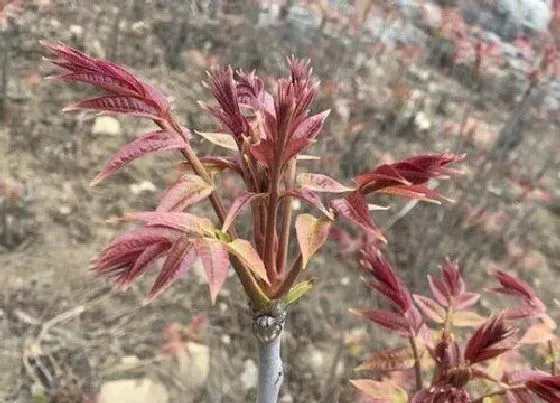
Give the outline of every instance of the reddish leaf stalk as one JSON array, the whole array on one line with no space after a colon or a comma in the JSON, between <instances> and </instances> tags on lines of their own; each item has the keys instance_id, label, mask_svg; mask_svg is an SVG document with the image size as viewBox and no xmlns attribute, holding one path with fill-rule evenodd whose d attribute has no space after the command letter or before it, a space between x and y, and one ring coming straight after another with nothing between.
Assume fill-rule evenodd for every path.
<instances>
[{"instance_id":1,"label":"reddish leaf stalk","mask_svg":"<svg viewBox=\"0 0 560 403\"><path fill-rule=\"evenodd\" d=\"M291 268L286 276L278 288L273 293L273 294L269 297L273 299L278 298L288 293L288 292L294 283L302 269L303 265L302 254L300 253L294 262Z\"/></svg>"},{"instance_id":2,"label":"reddish leaf stalk","mask_svg":"<svg viewBox=\"0 0 560 403\"><path fill-rule=\"evenodd\" d=\"M279 276L283 277L285 272L288 250L289 236L292 223L293 207L292 198L288 196L282 200L282 213L283 219L278 253L277 270ZM296 172L296 160L294 157L288 164L285 176L285 189L288 191L294 188Z\"/></svg>"},{"instance_id":3,"label":"reddish leaf stalk","mask_svg":"<svg viewBox=\"0 0 560 403\"><path fill-rule=\"evenodd\" d=\"M272 174L272 178L269 189L269 193L266 217L267 218L265 230L264 261L270 283L274 286L280 279L279 274L276 270L275 251L275 243L277 239L276 222L277 224L277 212L279 197L278 186L279 188L279 170L275 167Z\"/></svg>"}]
</instances>

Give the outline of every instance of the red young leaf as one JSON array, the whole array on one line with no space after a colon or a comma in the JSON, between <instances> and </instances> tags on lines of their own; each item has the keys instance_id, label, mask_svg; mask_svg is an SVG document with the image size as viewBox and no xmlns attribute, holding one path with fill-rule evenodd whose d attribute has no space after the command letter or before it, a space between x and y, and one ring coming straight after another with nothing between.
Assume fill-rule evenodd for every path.
<instances>
[{"instance_id":1,"label":"red young leaf","mask_svg":"<svg viewBox=\"0 0 560 403\"><path fill-rule=\"evenodd\" d=\"M156 210L161 212L172 211L182 211L188 206L204 199L210 195L213 190L213 186L205 181L198 175L193 175L187 174L182 176L180 180L171 186L164 195L160 201Z\"/></svg>"},{"instance_id":2,"label":"red young leaf","mask_svg":"<svg viewBox=\"0 0 560 403\"><path fill-rule=\"evenodd\" d=\"M273 167L275 159L274 154L274 145L273 141L269 139L261 138L259 143L251 145L249 148L251 154L262 164L267 167Z\"/></svg>"},{"instance_id":3,"label":"red young leaf","mask_svg":"<svg viewBox=\"0 0 560 403\"><path fill-rule=\"evenodd\" d=\"M241 239L236 239L225 244L229 252L236 257L259 278L268 284L269 282L264 263L249 241Z\"/></svg>"},{"instance_id":4,"label":"red young leaf","mask_svg":"<svg viewBox=\"0 0 560 403\"><path fill-rule=\"evenodd\" d=\"M132 229L120 234L110 242L108 246L95 257L91 263L90 268L96 275L109 274L118 276L133 267L135 262L145 249L155 244L165 241L173 242L180 236L180 232L170 229L153 227L149 228L143 227Z\"/></svg>"},{"instance_id":5,"label":"red young leaf","mask_svg":"<svg viewBox=\"0 0 560 403\"><path fill-rule=\"evenodd\" d=\"M550 376L539 379L529 380L526 384L527 388L534 393L547 402L552 403L556 403L560 401L560 376Z\"/></svg>"},{"instance_id":6,"label":"red young leaf","mask_svg":"<svg viewBox=\"0 0 560 403\"><path fill-rule=\"evenodd\" d=\"M386 240L369 216L369 208L362 194L358 192L353 192L345 198L347 199L338 199L331 202L331 205L334 211L346 219L358 225L362 229L377 238L385 242Z\"/></svg>"},{"instance_id":7,"label":"red young leaf","mask_svg":"<svg viewBox=\"0 0 560 403\"><path fill-rule=\"evenodd\" d=\"M289 140L285 150L284 151L282 164L284 164L292 158L301 152L314 142L321 130L326 119L330 115L330 110L326 110L318 114L307 118L300 123L299 124L294 131L292 136Z\"/></svg>"},{"instance_id":8,"label":"red young leaf","mask_svg":"<svg viewBox=\"0 0 560 403\"><path fill-rule=\"evenodd\" d=\"M218 172L228 169L240 175L244 174L238 162L234 158L228 157L216 157L210 156L208 157L201 157L200 160L206 169L210 174ZM184 173L188 173L193 172L192 168L188 161L184 161L179 164L179 172Z\"/></svg>"},{"instance_id":9,"label":"red young leaf","mask_svg":"<svg viewBox=\"0 0 560 403\"><path fill-rule=\"evenodd\" d=\"M517 331L507 323L503 314L499 314L492 317L483 325L476 330L469 340L465 349L464 356L465 360L473 364L493 358L513 348L513 339Z\"/></svg>"},{"instance_id":10,"label":"red young leaf","mask_svg":"<svg viewBox=\"0 0 560 403\"><path fill-rule=\"evenodd\" d=\"M370 359L360 365L356 370L388 371L401 371L412 368L414 364L414 355L411 347L409 346L388 350L376 351Z\"/></svg>"},{"instance_id":11,"label":"red young leaf","mask_svg":"<svg viewBox=\"0 0 560 403\"><path fill-rule=\"evenodd\" d=\"M234 200L230 208L222 226L222 231L227 232L232 224L235 220L243 208L249 203L258 199L266 198L267 193L260 193L246 192Z\"/></svg>"},{"instance_id":12,"label":"red young leaf","mask_svg":"<svg viewBox=\"0 0 560 403\"><path fill-rule=\"evenodd\" d=\"M62 74L54 77L57 79L83 82L106 90L111 96L82 101L69 109L93 109L116 113L122 113L143 116L158 119L166 117L170 111L170 106L165 97L159 89L142 80L122 66L103 60L94 58L80 51L63 44L50 44L46 42L41 42L43 46L56 55L58 59L48 60L63 69L67 70L70 74Z\"/></svg>"},{"instance_id":13,"label":"red young leaf","mask_svg":"<svg viewBox=\"0 0 560 403\"><path fill-rule=\"evenodd\" d=\"M378 182L384 183L410 185L411 183L406 180L394 167L393 165L388 164L384 164L379 166L372 172L359 175L353 178L354 182L360 185L365 185L372 184L372 181L379 184L376 186L382 187Z\"/></svg>"},{"instance_id":14,"label":"red young leaf","mask_svg":"<svg viewBox=\"0 0 560 403\"><path fill-rule=\"evenodd\" d=\"M147 134L120 148L116 155L108 162L104 166L99 174L95 177L91 183L93 185L97 184L124 166L135 160L147 154L165 150L185 147L185 142L182 137L174 133L170 133L160 130Z\"/></svg>"},{"instance_id":15,"label":"red young leaf","mask_svg":"<svg viewBox=\"0 0 560 403\"><path fill-rule=\"evenodd\" d=\"M330 219L333 219L332 213L328 210L327 210L322 201L320 196L316 193L305 189L297 189L290 191L286 191L281 194L281 197L292 196L297 198L311 205L321 211L324 215Z\"/></svg>"},{"instance_id":16,"label":"red young leaf","mask_svg":"<svg viewBox=\"0 0 560 403\"><path fill-rule=\"evenodd\" d=\"M188 270L189 270L196 258L196 253L192 242L185 237L181 237L174 243L169 252L161 270L157 277L146 301L147 304L152 301L176 280Z\"/></svg>"},{"instance_id":17,"label":"red young leaf","mask_svg":"<svg viewBox=\"0 0 560 403\"><path fill-rule=\"evenodd\" d=\"M128 288L132 283L136 279L143 274L148 266L164 255L167 250L171 247L171 243L167 240L159 242L148 247L142 252L136 260L133 267L129 270L124 272L115 282L121 286L123 290Z\"/></svg>"},{"instance_id":18,"label":"red young leaf","mask_svg":"<svg viewBox=\"0 0 560 403\"><path fill-rule=\"evenodd\" d=\"M106 96L104 97L94 98L81 101L72 105L66 107L62 110L65 111L81 110L81 109L102 111L111 114L120 114L143 117L154 119L158 119L158 110L153 106L146 103L146 102L139 98L123 96Z\"/></svg>"},{"instance_id":19,"label":"red young leaf","mask_svg":"<svg viewBox=\"0 0 560 403\"><path fill-rule=\"evenodd\" d=\"M101 73L90 71L84 71L86 72L76 73L71 72L49 77L46 77L49 79L80 82L86 83L98 87L102 88L111 93L118 93L122 95L135 96L137 95L137 90L132 89L120 80L111 77Z\"/></svg>"},{"instance_id":20,"label":"red young leaf","mask_svg":"<svg viewBox=\"0 0 560 403\"><path fill-rule=\"evenodd\" d=\"M228 252L220 241L208 238L194 239L197 255L200 257L208 279L212 303L215 304L217 296L227 277L230 265Z\"/></svg>"},{"instance_id":21,"label":"red young leaf","mask_svg":"<svg viewBox=\"0 0 560 403\"><path fill-rule=\"evenodd\" d=\"M160 226L181 231L191 235L200 236L200 237L213 231L213 227L211 221L208 219L184 212L164 212L156 211L154 212L135 212L129 213L122 219L129 220L138 220L146 222L150 226Z\"/></svg>"},{"instance_id":22,"label":"red young leaf","mask_svg":"<svg viewBox=\"0 0 560 403\"><path fill-rule=\"evenodd\" d=\"M378 248L373 245L369 244L362 249L362 255L361 264L367 274L373 278L367 278L369 286L375 289L384 296L398 309L401 314L408 312L413 306L411 295L407 287L401 279L399 278L387 259ZM377 281L374 284L373 280Z\"/></svg>"},{"instance_id":23,"label":"red young leaf","mask_svg":"<svg viewBox=\"0 0 560 403\"><path fill-rule=\"evenodd\" d=\"M441 204L441 200L449 201L453 200L445 198L442 195L426 186L427 185L396 185L382 188L376 192L380 193L400 196L404 197L437 204Z\"/></svg>"},{"instance_id":24,"label":"red young leaf","mask_svg":"<svg viewBox=\"0 0 560 403\"><path fill-rule=\"evenodd\" d=\"M436 323L440 324L444 323L446 316L446 312L444 308L432 299L424 296L415 294L413 297L416 303L424 315Z\"/></svg>"},{"instance_id":25,"label":"red young leaf","mask_svg":"<svg viewBox=\"0 0 560 403\"><path fill-rule=\"evenodd\" d=\"M305 268L309 260L319 248L320 249L328 238L331 225L331 221L321 220L317 219L309 214L300 214L296 217L295 224L296 234L302 255L302 267Z\"/></svg>"},{"instance_id":26,"label":"red young leaf","mask_svg":"<svg viewBox=\"0 0 560 403\"><path fill-rule=\"evenodd\" d=\"M337 193L341 193L350 191L354 190L341 184L330 177L325 175L308 173L304 173L297 176L297 183L303 188L310 191L320 192Z\"/></svg>"},{"instance_id":27,"label":"red young leaf","mask_svg":"<svg viewBox=\"0 0 560 403\"><path fill-rule=\"evenodd\" d=\"M513 295L521 297L527 305L546 311L546 307L542 301L537 297L535 291L524 281L508 274L500 269L495 269L494 275L503 287L491 289L492 291L507 295Z\"/></svg>"},{"instance_id":28,"label":"red young leaf","mask_svg":"<svg viewBox=\"0 0 560 403\"><path fill-rule=\"evenodd\" d=\"M405 317L397 313L386 310L374 309L350 309L350 312L359 315L363 316L383 327L391 331L399 333L400 335L407 336L409 333L410 328L409 323Z\"/></svg>"}]
</instances>

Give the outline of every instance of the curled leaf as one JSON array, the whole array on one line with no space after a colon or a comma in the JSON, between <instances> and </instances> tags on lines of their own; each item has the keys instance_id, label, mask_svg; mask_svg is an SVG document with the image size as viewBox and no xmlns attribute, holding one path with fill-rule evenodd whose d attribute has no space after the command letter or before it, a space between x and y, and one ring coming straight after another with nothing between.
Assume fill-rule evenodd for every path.
<instances>
[{"instance_id":1,"label":"curled leaf","mask_svg":"<svg viewBox=\"0 0 560 403\"><path fill-rule=\"evenodd\" d=\"M314 280L310 279L302 282L292 287L284 299L285 306L293 304L313 288Z\"/></svg>"},{"instance_id":2,"label":"curled leaf","mask_svg":"<svg viewBox=\"0 0 560 403\"><path fill-rule=\"evenodd\" d=\"M354 190L341 184L332 178L326 175L317 174L309 173L303 173L298 175L296 181L299 186L308 190L317 192L340 193L346 192Z\"/></svg>"},{"instance_id":3,"label":"curled leaf","mask_svg":"<svg viewBox=\"0 0 560 403\"><path fill-rule=\"evenodd\" d=\"M195 133L214 144L227 149L237 151L238 147L236 142L232 135L224 133L207 133L203 132L195 131Z\"/></svg>"},{"instance_id":4,"label":"curled leaf","mask_svg":"<svg viewBox=\"0 0 560 403\"><path fill-rule=\"evenodd\" d=\"M236 257L259 278L269 284L268 279L264 263L249 241L241 239L236 239L225 244L229 252Z\"/></svg>"},{"instance_id":5,"label":"curled leaf","mask_svg":"<svg viewBox=\"0 0 560 403\"><path fill-rule=\"evenodd\" d=\"M317 219L309 214L300 214L296 217L295 224L296 234L302 255L302 266L305 268L309 260L315 253L319 249L320 249L327 239L329 235L331 225L331 221Z\"/></svg>"}]
</instances>

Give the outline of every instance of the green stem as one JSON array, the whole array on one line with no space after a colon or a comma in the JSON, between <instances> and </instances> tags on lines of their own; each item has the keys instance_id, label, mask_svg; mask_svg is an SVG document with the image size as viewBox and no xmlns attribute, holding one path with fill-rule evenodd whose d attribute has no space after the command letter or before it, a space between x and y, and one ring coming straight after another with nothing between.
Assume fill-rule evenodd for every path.
<instances>
[{"instance_id":1,"label":"green stem","mask_svg":"<svg viewBox=\"0 0 560 403\"><path fill-rule=\"evenodd\" d=\"M413 330L410 328L409 342L411 346L413 352L414 360L415 378L416 382L416 391L421 390L423 385L422 384L422 377L420 365L420 359L418 347L416 338Z\"/></svg>"}]
</instances>

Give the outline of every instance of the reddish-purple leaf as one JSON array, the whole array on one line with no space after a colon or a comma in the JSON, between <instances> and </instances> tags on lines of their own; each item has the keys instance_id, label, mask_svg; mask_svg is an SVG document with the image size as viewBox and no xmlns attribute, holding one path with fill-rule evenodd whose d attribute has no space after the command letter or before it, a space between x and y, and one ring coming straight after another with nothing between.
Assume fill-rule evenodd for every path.
<instances>
[{"instance_id":1,"label":"reddish-purple leaf","mask_svg":"<svg viewBox=\"0 0 560 403\"><path fill-rule=\"evenodd\" d=\"M364 317L391 331L393 331L405 336L409 334L410 327L407 319L403 316L397 313L386 310L376 309L350 309L350 312Z\"/></svg>"},{"instance_id":2,"label":"reddish-purple leaf","mask_svg":"<svg viewBox=\"0 0 560 403\"><path fill-rule=\"evenodd\" d=\"M480 294L465 292L458 296L456 300L454 308L458 311L464 310L476 304L480 298Z\"/></svg>"},{"instance_id":3,"label":"reddish-purple leaf","mask_svg":"<svg viewBox=\"0 0 560 403\"><path fill-rule=\"evenodd\" d=\"M492 291L507 295L515 295L521 297L526 304L546 311L546 307L536 295L535 291L524 281L508 274L500 269L496 269L493 275L498 279L502 287L500 288L493 288Z\"/></svg>"},{"instance_id":4,"label":"reddish-purple leaf","mask_svg":"<svg viewBox=\"0 0 560 403\"><path fill-rule=\"evenodd\" d=\"M148 266L164 255L167 250L171 247L171 242L167 240L148 246L139 256L130 270L124 272L122 276L118 278L116 282L120 285L123 290L127 289L132 283L135 280L143 274Z\"/></svg>"},{"instance_id":5,"label":"reddish-purple leaf","mask_svg":"<svg viewBox=\"0 0 560 403\"><path fill-rule=\"evenodd\" d=\"M382 350L374 352L371 358L356 368L356 370L387 371L403 371L412 368L414 364L414 354L410 346L406 346L390 350Z\"/></svg>"},{"instance_id":6,"label":"reddish-purple leaf","mask_svg":"<svg viewBox=\"0 0 560 403\"><path fill-rule=\"evenodd\" d=\"M443 306L447 306L449 303L449 290L445 286L440 280L435 278L430 275L427 275L429 285L435 300L437 303Z\"/></svg>"},{"instance_id":7,"label":"reddish-purple leaf","mask_svg":"<svg viewBox=\"0 0 560 403\"><path fill-rule=\"evenodd\" d=\"M416 303L424 315L436 323L440 324L444 323L446 316L446 312L444 308L432 299L424 296L416 294L413 296Z\"/></svg>"},{"instance_id":8,"label":"reddish-purple leaf","mask_svg":"<svg viewBox=\"0 0 560 403\"><path fill-rule=\"evenodd\" d=\"M192 242L185 237L180 237L173 245L169 251L166 259L160 272L156 278L147 299L146 303L151 302L176 280L188 270L193 264L196 258L196 253Z\"/></svg>"},{"instance_id":9,"label":"reddish-purple leaf","mask_svg":"<svg viewBox=\"0 0 560 403\"><path fill-rule=\"evenodd\" d=\"M275 158L274 153L274 145L273 141L269 139L261 138L259 143L251 145L249 148L250 153L257 159L257 161L267 167L273 167Z\"/></svg>"},{"instance_id":10,"label":"reddish-purple leaf","mask_svg":"<svg viewBox=\"0 0 560 403\"><path fill-rule=\"evenodd\" d=\"M105 90L110 93L110 97L88 100L73 107L102 110L112 113L123 113L161 119L169 113L170 106L162 92L158 89L140 78L122 66L100 59L96 59L80 51L63 44L50 44L44 41L40 43L53 53L57 55L58 59L52 60L46 59L71 73L63 74L54 77L68 81L80 81Z\"/></svg>"},{"instance_id":11,"label":"reddish-purple leaf","mask_svg":"<svg viewBox=\"0 0 560 403\"><path fill-rule=\"evenodd\" d=\"M507 371L503 373L502 380L503 382L509 385L515 385L522 384L530 380L538 380L550 376L550 374L546 372L540 370L524 369L526 370L511 371Z\"/></svg>"},{"instance_id":12,"label":"reddish-purple leaf","mask_svg":"<svg viewBox=\"0 0 560 403\"><path fill-rule=\"evenodd\" d=\"M247 204L256 200L265 198L267 195L267 193L260 193L246 192L234 200L228 212L223 224L222 229L223 232L227 232L241 211Z\"/></svg>"},{"instance_id":13,"label":"reddish-purple leaf","mask_svg":"<svg viewBox=\"0 0 560 403\"><path fill-rule=\"evenodd\" d=\"M445 198L442 195L426 186L427 185L398 185L390 186L377 190L378 194L379 193L394 195L400 196L421 201L433 203L440 204L442 200L448 201L452 202L453 200Z\"/></svg>"},{"instance_id":14,"label":"reddish-purple leaf","mask_svg":"<svg viewBox=\"0 0 560 403\"><path fill-rule=\"evenodd\" d=\"M225 244L229 252L237 258L259 278L268 284L269 282L264 263L249 241L241 239L236 239Z\"/></svg>"},{"instance_id":15,"label":"reddish-purple leaf","mask_svg":"<svg viewBox=\"0 0 560 403\"><path fill-rule=\"evenodd\" d=\"M111 114L122 114L126 115L144 117L152 119L156 119L160 118L158 109L152 105L148 104L142 99L134 97L116 95L118 96L106 96L84 100L64 108L63 111L69 111L86 109L87 110L95 110L105 112Z\"/></svg>"},{"instance_id":16,"label":"reddish-purple leaf","mask_svg":"<svg viewBox=\"0 0 560 403\"><path fill-rule=\"evenodd\" d=\"M136 96L138 95L137 91L122 81L102 73L90 71L86 71L77 73L73 72L47 77L48 79L81 82L102 88L109 92L126 96Z\"/></svg>"},{"instance_id":17,"label":"reddish-purple leaf","mask_svg":"<svg viewBox=\"0 0 560 403\"><path fill-rule=\"evenodd\" d=\"M358 192L353 192L345 199L338 199L331 202L331 206L335 212L344 218L359 226L359 227L375 237L385 242L386 242L385 238L369 216L369 208L363 196Z\"/></svg>"},{"instance_id":18,"label":"reddish-purple leaf","mask_svg":"<svg viewBox=\"0 0 560 403\"><path fill-rule=\"evenodd\" d=\"M359 175L353 178L354 182L361 186L368 187L363 189L364 193L368 193L384 186L397 184L410 185L411 183L406 180L392 165L384 164L377 167L374 171Z\"/></svg>"},{"instance_id":19,"label":"reddish-purple leaf","mask_svg":"<svg viewBox=\"0 0 560 403\"><path fill-rule=\"evenodd\" d=\"M200 257L207 276L210 290L211 300L213 304L216 302L217 296L227 278L230 265L228 252L220 241L208 238L194 239L197 255Z\"/></svg>"},{"instance_id":20,"label":"reddish-purple leaf","mask_svg":"<svg viewBox=\"0 0 560 403\"><path fill-rule=\"evenodd\" d=\"M341 184L332 178L326 175L307 173L302 173L297 176L297 183L303 188L310 191L321 192L335 193L339 193L348 192L354 190Z\"/></svg>"},{"instance_id":21,"label":"reddish-purple leaf","mask_svg":"<svg viewBox=\"0 0 560 403\"><path fill-rule=\"evenodd\" d=\"M285 197L290 196L295 197L311 205L321 211L324 215L330 219L333 219L333 214L328 210L327 210L322 201L320 196L316 193L305 189L298 189L293 190L289 191L286 191L281 194L281 197Z\"/></svg>"},{"instance_id":22,"label":"reddish-purple leaf","mask_svg":"<svg viewBox=\"0 0 560 403\"><path fill-rule=\"evenodd\" d=\"M473 364L493 358L513 348L516 330L507 323L503 314L493 316L484 324L476 330L469 340L465 349L464 356L465 360Z\"/></svg>"},{"instance_id":23,"label":"reddish-purple leaf","mask_svg":"<svg viewBox=\"0 0 560 403\"><path fill-rule=\"evenodd\" d=\"M539 379L531 380L526 383L527 388L541 398L550 403L556 403L560 401L560 376L551 376Z\"/></svg>"},{"instance_id":24,"label":"reddish-purple leaf","mask_svg":"<svg viewBox=\"0 0 560 403\"><path fill-rule=\"evenodd\" d=\"M391 303L403 314L410 311L413 306L412 298L408 289L402 280L399 278L387 259L378 248L371 244L369 244L362 249L362 255L361 264L367 274L373 278L367 278L369 286L375 289L381 294L388 298ZM373 280L377 281L374 284Z\"/></svg>"},{"instance_id":25,"label":"reddish-purple leaf","mask_svg":"<svg viewBox=\"0 0 560 403\"><path fill-rule=\"evenodd\" d=\"M201 236L213 232L213 226L210 220L205 218L199 217L189 213L183 212L162 212L157 211L153 212L135 212L129 213L122 219L129 220L138 220L146 222L150 226L160 226L177 230L182 231L188 234L197 236Z\"/></svg>"},{"instance_id":26,"label":"reddish-purple leaf","mask_svg":"<svg viewBox=\"0 0 560 403\"><path fill-rule=\"evenodd\" d=\"M302 121L293 132L292 139L313 139L317 137L321 130L323 126L325 121L330 113L330 108L318 114L311 116Z\"/></svg>"},{"instance_id":27,"label":"reddish-purple leaf","mask_svg":"<svg viewBox=\"0 0 560 403\"><path fill-rule=\"evenodd\" d=\"M171 186L164 195L160 201L156 210L161 212L172 211L181 211L190 205L198 202L209 196L213 190L213 186L205 181L199 175L193 175L187 174L182 176L180 180Z\"/></svg>"},{"instance_id":28,"label":"reddish-purple leaf","mask_svg":"<svg viewBox=\"0 0 560 403\"><path fill-rule=\"evenodd\" d=\"M165 241L173 242L180 236L180 232L166 228L150 228L143 227L139 228L134 228L119 235L109 243L105 249L92 259L90 269L98 275L111 273L122 274L121 270L125 271L131 268L136 260L145 249L155 244Z\"/></svg>"},{"instance_id":29,"label":"reddish-purple leaf","mask_svg":"<svg viewBox=\"0 0 560 403\"><path fill-rule=\"evenodd\" d=\"M331 225L332 221L320 220L309 214L299 214L296 218L295 223L296 235L302 255L302 267L305 268L310 258L323 246L329 235Z\"/></svg>"},{"instance_id":30,"label":"reddish-purple leaf","mask_svg":"<svg viewBox=\"0 0 560 403\"><path fill-rule=\"evenodd\" d=\"M244 175L243 174L242 170L237 160L233 158L229 157L215 157L212 156L208 157L201 157L200 161L208 172L212 175L228 169L231 170L240 175ZM184 161L179 164L179 173L190 173L194 172L189 162L188 161Z\"/></svg>"},{"instance_id":31,"label":"reddish-purple leaf","mask_svg":"<svg viewBox=\"0 0 560 403\"><path fill-rule=\"evenodd\" d=\"M100 182L124 166L135 160L147 154L165 150L185 147L185 142L183 138L176 134L159 130L147 134L120 148L116 155L108 162L104 166L101 171L93 180L90 184L94 185Z\"/></svg>"}]
</instances>

